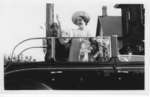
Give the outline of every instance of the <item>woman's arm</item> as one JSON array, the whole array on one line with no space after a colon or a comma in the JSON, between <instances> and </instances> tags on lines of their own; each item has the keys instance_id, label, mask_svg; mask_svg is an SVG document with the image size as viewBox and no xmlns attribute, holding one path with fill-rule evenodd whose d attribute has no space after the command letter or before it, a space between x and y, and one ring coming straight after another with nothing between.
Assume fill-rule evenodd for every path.
<instances>
[{"instance_id":1,"label":"woman's arm","mask_svg":"<svg viewBox=\"0 0 150 97\"><path fill-rule=\"evenodd\" d=\"M58 23L58 29L59 27L58 31L59 29L58 37L62 37L62 30L60 21L59 16L60 15L56 15L56 19Z\"/></svg>"}]
</instances>

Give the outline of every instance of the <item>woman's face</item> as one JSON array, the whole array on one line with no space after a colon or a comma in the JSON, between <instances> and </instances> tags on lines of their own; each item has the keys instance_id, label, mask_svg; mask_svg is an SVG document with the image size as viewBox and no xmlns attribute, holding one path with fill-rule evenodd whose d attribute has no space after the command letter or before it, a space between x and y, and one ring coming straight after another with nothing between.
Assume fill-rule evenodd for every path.
<instances>
[{"instance_id":1,"label":"woman's face","mask_svg":"<svg viewBox=\"0 0 150 97\"><path fill-rule=\"evenodd\" d=\"M80 28L84 28L86 24L85 23L83 19L81 18L83 17L78 17L77 16L76 23Z\"/></svg>"}]
</instances>

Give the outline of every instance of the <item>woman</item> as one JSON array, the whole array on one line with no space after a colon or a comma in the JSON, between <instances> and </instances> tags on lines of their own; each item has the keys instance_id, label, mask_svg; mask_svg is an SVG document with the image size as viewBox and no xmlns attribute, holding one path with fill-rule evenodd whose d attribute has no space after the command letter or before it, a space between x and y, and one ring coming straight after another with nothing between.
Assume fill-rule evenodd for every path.
<instances>
[{"instance_id":1,"label":"woman","mask_svg":"<svg viewBox=\"0 0 150 97\"><path fill-rule=\"evenodd\" d=\"M63 30L61 27L61 23L58 15L56 15L56 19L58 23L59 27L61 31L61 33L60 37L94 37L91 32L87 29L87 26L90 20L90 16L88 15L89 14L83 11L78 11L76 12L72 15L72 20L73 24L74 24L79 28L75 29L72 29L68 31Z\"/></svg>"},{"instance_id":2,"label":"woman","mask_svg":"<svg viewBox=\"0 0 150 97\"><path fill-rule=\"evenodd\" d=\"M80 48L82 48L81 42L82 44L83 42L82 43L83 39L80 38L81 37L93 37L90 31L88 29L87 31L87 26L90 20L90 16L88 15L89 14L83 11L78 11L76 12L72 15L72 22L79 28L75 29L72 29L68 32L61 29L61 24L59 20L59 16L57 15L56 17L58 24L60 28L61 35L58 36L63 37L79 37L79 38L72 38L71 43L69 55L69 61L74 61L76 62L80 60L79 55L80 57ZM60 38L59 40L61 44L67 44L65 43L69 42L70 38ZM87 57L86 55L85 57Z\"/></svg>"},{"instance_id":3,"label":"woman","mask_svg":"<svg viewBox=\"0 0 150 97\"><path fill-rule=\"evenodd\" d=\"M90 19L90 17L86 12L82 11L77 11L79 12L75 12L72 17L72 22L79 27L77 28L79 29L72 29L69 34L70 37L92 37L92 36L89 30L87 30L87 24L89 23ZM83 46L82 45L84 41L82 40L84 39L74 38L72 40L72 44L70 48L69 59L69 61L73 62L82 61L84 60L82 60L81 60L81 56L83 56L83 58L82 59L86 60L87 62L88 60L88 53L91 51L87 50L84 50L87 48L84 48L82 49ZM88 51L89 52L84 52L84 51Z\"/></svg>"}]
</instances>

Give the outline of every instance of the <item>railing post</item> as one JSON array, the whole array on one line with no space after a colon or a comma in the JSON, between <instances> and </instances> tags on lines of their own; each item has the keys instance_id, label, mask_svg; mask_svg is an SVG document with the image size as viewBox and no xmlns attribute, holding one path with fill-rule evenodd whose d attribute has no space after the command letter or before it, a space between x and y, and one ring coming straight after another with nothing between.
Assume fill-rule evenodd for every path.
<instances>
[{"instance_id":1,"label":"railing post","mask_svg":"<svg viewBox=\"0 0 150 97\"><path fill-rule=\"evenodd\" d=\"M55 59L55 38L53 37L51 36L53 32L52 31L50 27L54 22L54 4L50 3L47 3L46 6L46 37L52 37L50 40L47 40L47 50L45 58L46 61L50 61L51 59Z\"/></svg>"}]
</instances>

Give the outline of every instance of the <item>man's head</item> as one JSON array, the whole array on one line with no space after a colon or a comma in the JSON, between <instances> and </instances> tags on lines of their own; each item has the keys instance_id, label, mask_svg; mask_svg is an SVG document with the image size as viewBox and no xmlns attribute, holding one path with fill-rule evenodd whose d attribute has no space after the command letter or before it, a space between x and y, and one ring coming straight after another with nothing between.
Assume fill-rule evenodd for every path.
<instances>
[{"instance_id":1,"label":"man's head","mask_svg":"<svg viewBox=\"0 0 150 97\"><path fill-rule=\"evenodd\" d=\"M58 31L59 27L57 23L54 23L50 25L51 35L51 36L56 37L57 37L59 33L59 29Z\"/></svg>"}]
</instances>

